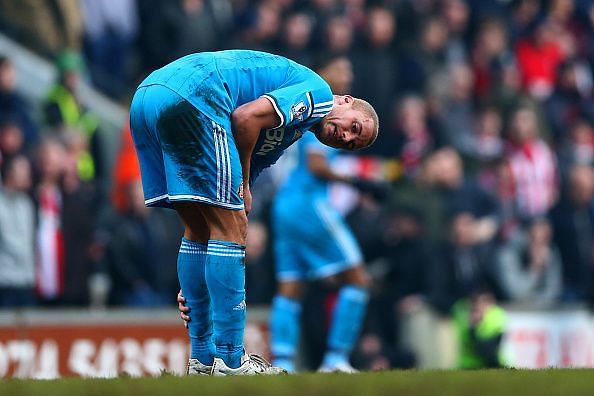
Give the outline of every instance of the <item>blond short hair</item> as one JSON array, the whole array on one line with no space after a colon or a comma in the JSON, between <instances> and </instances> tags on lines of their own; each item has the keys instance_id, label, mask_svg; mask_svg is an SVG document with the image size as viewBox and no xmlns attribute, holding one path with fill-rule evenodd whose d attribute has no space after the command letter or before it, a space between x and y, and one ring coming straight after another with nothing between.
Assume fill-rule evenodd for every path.
<instances>
[{"instance_id":1,"label":"blond short hair","mask_svg":"<svg viewBox=\"0 0 594 396\"><path fill-rule=\"evenodd\" d=\"M357 98L354 98L352 108L362 112L368 116L373 120L374 124L374 128L372 137L369 143L366 147L370 146L374 143L378 136L379 132L379 118L373 106L365 100Z\"/></svg>"}]
</instances>

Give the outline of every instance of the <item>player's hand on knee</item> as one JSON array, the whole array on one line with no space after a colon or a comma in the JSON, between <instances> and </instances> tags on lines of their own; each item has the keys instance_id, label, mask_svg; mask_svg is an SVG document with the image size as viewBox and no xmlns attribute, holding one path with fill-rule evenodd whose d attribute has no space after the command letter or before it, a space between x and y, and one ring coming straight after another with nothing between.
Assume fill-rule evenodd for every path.
<instances>
[{"instance_id":1,"label":"player's hand on knee","mask_svg":"<svg viewBox=\"0 0 594 396\"><path fill-rule=\"evenodd\" d=\"M181 289L177 294L178 310L179 308L181 318L184 322L184 326L187 328L188 327L188 323L190 320L190 318L188 314L190 312L190 308L185 305L186 300L182 293Z\"/></svg>"}]
</instances>

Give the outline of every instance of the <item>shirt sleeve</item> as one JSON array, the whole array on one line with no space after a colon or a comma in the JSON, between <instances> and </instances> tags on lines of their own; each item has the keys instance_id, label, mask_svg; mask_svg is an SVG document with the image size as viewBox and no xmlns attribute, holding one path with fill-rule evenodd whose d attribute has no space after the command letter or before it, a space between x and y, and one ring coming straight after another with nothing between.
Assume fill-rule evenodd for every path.
<instances>
[{"instance_id":1,"label":"shirt sleeve","mask_svg":"<svg viewBox=\"0 0 594 396\"><path fill-rule=\"evenodd\" d=\"M329 112L333 106L333 97L330 88L325 84L314 82L305 81L300 83L283 87L262 95L271 102L280 119L280 123L276 128L308 124L310 120L317 122Z\"/></svg>"}]
</instances>

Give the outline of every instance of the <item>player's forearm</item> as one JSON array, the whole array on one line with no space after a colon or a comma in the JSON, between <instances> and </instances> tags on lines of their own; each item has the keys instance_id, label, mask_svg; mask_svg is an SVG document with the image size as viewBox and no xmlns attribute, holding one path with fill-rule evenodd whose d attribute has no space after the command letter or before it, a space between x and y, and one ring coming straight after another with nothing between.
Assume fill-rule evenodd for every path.
<instances>
[{"instance_id":1,"label":"player's forearm","mask_svg":"<svg viewBox=\"0 0 594 396\"><path fill-rule=\"evenodd\" d=\"M328 162L323 154L312 152L308 154L308 167L311 173L320 179L327 181L334 182L342 182L346 183L350 182L350 177L348 176L338 174L334 172L328 163Z\"/></svg>"},{"instance_id":2,"label":"player's forearm","mask_svg":"<svg viewBox=\"0 0 594 396\"><path fill-rule=\"evenodd\" d=\"M244 183L249 183L251 157L260 132L259 128L248 123L239 121L236 122L234 117L233 128L233 132L234 138L239 155L242 168L242 172Z\"/></svg>"},{"instance_id":3,"label":"player's forearm","mask_svg":"<svg viewBox=\"0 0 594 396\"><path fill-rule=\"evenodd\" d=\"M278 124L280 120L269 100L264 98L260 98L254 101L249 102L235 109L231 116L233 134L240 158L244 182L247 186L249 184L250 166L251 158L261 130L271 128Z\"/></svg>"},{"instance_id":4,"label":"player's forearm","mask_svg":"<svg viewBox=\"0 0 594 396\"><path fill-rule=\"evenodd\" d=\"M328 167L324 168L318 168L314 170L310 168L310 171L317 177L323 180L332 182L336 182L351 183L351 177L343 175L338 174L334 172Z\"/></svg>"}]
</instances>

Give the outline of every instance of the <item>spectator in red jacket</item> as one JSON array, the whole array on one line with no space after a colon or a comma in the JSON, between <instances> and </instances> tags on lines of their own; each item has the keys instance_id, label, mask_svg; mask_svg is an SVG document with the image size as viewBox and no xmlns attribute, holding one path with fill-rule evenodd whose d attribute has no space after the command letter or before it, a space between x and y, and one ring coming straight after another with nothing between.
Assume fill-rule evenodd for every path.
<instances>
[{"instance_id":1,"label":"spectator in red jacket","mask_svg":"<svg viewBox=\"0 0 594 396\"><path fill-rule=\"evenodd\" d=\"M545 19L536 23L529 38L528 39L520 40L516 48L516 53L524 87L532 96L540 100L548 98L553 90L556 78L556 72L559 65L567 57L563 49L559 43L555 40L553 27Z\"/></svg>"}]
</instances>

